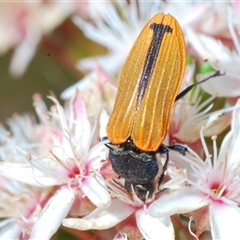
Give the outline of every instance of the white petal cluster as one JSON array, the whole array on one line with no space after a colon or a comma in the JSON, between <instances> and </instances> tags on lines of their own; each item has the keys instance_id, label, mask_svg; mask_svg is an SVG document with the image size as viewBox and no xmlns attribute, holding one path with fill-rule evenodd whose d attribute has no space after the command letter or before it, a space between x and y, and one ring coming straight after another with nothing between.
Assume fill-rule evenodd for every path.
<instances>
[{"instance_id":1,"label":"white petal cluster","mask_svg":"<svg viewBox=\"0 0 240 240\"><path fill-rule=\"evenodd\" d=\"M50 32L68 16L75 12L72 21L84 34L88 38L99 43L107 49L108 53L104 55L82 59L77 64L78 68L89 72L83 79L63 92L61 97L65 100L64 107L56 98L50 95L51 107L47 107L40 94L34 94L33 103L38 119L28 114L19 115L15 114L6 121L7 126L0 125L0 239L51 239L62 226L76 235L79 239L83 239L81 233L86 232L85 239L93 237L91 230L96 230L98 239L145 239L149 240L162 239L204 239L204 234L210 239L240 239L240 180L240 103L238 99L240 95L239 69L240 59L239 28L240 5L237 1L217 3L213 2L201 2L129 1L104 1L103 2L89 1L85 4L44 3L18 3L19 8L11 9L6 5L0 9L0 54L14 47L10 67L15 75L22 74L33 56L42 36ZM125 180L114 172L109 159L109 141L104 139L109 116L107 112L112 111L117 88L115 80L132 45L145 23L158 12L170 13L178 19L186 37L187 53L191 63L187 64L182 90L191 85L202 63L206 61L211 69L197 76L197 82L213 74L216 70L220 70L223 74L193 88L187 95L176 101L172 110L167 136L164 141L165 145L181 144L189 150L184 155L169 149L169 164L162 183L158 187L158 180L166 159L166 154L156 156L160 171L154 180L155 190L151 197L147 195L145 200L140 199L132 186L131 192L124 187ZM9 30L14 37L2 34L7 27L7 19L20 23ZM194 221L194 229L190 226ZM77 11L77 6L83 7Z\"/></svg>"}]
</instances>

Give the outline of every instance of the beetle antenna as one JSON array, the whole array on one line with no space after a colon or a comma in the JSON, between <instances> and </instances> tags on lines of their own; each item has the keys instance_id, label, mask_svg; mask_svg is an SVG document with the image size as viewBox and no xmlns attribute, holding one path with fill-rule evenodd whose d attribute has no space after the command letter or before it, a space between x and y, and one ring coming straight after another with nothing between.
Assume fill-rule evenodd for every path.
<instances>
[{"instance_id":1,"label":"beetle antenna","mask_svg":"<svg viewBox=\"0 0 240 240\"><path fill-rule=\"evenodd\" d=\"M225 71L224 73L220 73L219 69L218 71L217 71L212 75L201 81L193 84L189 86L180 93L177 96L175 100L175 102L179 100L179 99L183 97L195 86L203 83L204 82L205 82L210 79L218 76L222 76L225 75Z\"/></svg>"}]
</instances>

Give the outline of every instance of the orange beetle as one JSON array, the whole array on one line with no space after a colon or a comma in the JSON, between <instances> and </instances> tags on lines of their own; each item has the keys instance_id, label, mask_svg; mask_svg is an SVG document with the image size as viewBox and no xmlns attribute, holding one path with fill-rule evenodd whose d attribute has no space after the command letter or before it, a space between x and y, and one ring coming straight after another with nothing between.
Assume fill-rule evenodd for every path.
<instances>
[{"instance_id":1,"label":"orange beetle","mask_svg":"<svg viewBox=\"0 0 240 240\"><path fill-rule=\"evenodd\" d=\"M114 108L107 126L107 137L110 142L105 145L109 148L109 159L112 165L113 170L120 176L125 179L125 187L128 192L134 190L138 197L144 201L156 191L154 181L159 171L159 169L156 157L156 153L166 154L166 160L163 166L162 173L158 180L158 187L162 183L169 159L169 148L184 154L188 149L180 145L166 146L162 144L169 127L170 117L174 102L182 97L196 85L221 74L218 72L208 78L190 86L178 94L183 79L186 62L186 50L184 38L182 31L178 23L174 17L168 14L161 13L154 16L146 25L143 29L132 48L122 69L119 80L119 85Z\"/></svg>"},{"instance_id":2,"label":"orange beetle","mask_svg":"<svg viewBox=\"0 0 240 240\"><path fill-rule=\"evenodd\" d=\"M122 69L119 80L119 85L114 108L107 127L107 135L112 144L120 144L126 142L128 138L131 138L135 146L144 151L157 151L164 139L168 130L171 111L183 79L186 62L186 50L184 37L181 29L175 18L169 14L165 15L161 13L156 15L146 24L133 46Z\"/></svg>"}]
</instances>

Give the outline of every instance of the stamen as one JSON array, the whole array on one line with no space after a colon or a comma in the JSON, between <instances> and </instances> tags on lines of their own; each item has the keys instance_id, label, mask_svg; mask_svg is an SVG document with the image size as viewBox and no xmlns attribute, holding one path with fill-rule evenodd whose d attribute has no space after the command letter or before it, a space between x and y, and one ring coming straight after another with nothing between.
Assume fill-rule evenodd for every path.
<instances>
[{"instance_id":1,"label":"stamen","mask_svg":"<svg viewBox=\"0 0 240 240\"><path fill-rule=\"evenodd\" d=\"M65 131L70 132L69 129L66 119L65 114L63 108L59 103L54 97L48 96L49 100L50 99L56 104L58 112L58 117L60 121L60 124L62 128L62 130L67 130Z\"/></svg>"},{"instance_id":2,"label":"stamen","mask_svg":"<svg viewBox=\"0 0 240 240\"><path fill-rule=\"evenodd\" d=\"M72 187L72 186L71 182L72 184L74 180L73 179L69 179L67 183L68 188L72 191L74 191Z\"/></svg>"},{"instance_id":3,"label":"stamen","mask_svg":"<svg viewBox=\"0 0 240 240\"><path fill-rule=\"evenodd\" d=\"M228 157L226 152L225 158L223 162L222 171L221 182L221 186L224 182L225 181L223 180L227 178L228 180L231 176L227 174L227 164L228 160L227 162Z\"/></svg>"},{"instance_id":4,"label":"stamen","mask_svg":"<svg viewBox=\"0 0 240 240\"><path fill-rule=\"evenodd\" d=\"M217 146L216 141L217 137L218 136L214 135L210 138L213 140L213 166L216 167L217 165Z\"/></svg>"},{"instance_id":5,"label":"stamen","mask_svg":"<svg viewBox=\"0 0 240 240\"><path fill-rule=\"evenodd\" d=\"M199 183L188 179L188 181L187 182L191 185L203 192L207 194L209 194L209 188L204 187L204 186L199 184Z\"/></svg>"},{"instance_id":6,"label":"stamen","mask_svg":"<svg viewBox=\"0 0 240 240\"><path fill-rule=\"evenodd\" d=\"M60 147L54 147L51 151L50 149L50 153L53 155L53 159L57 161L61 166L69 172L73 171L72 170L71 167L72 166L67 163L69 162L66 162L59 158L58 157L52 150L59 148L59 149L63 151L64 154L64 149L63 149ZM68 160L76 162L73 160L75 159L69 158L68 158Z\"/></svg>"},{"instance_id":7,"label":"stamen","mask_svg":"<svg viewBox=\"0 0 240 240\"><path fill-rule=\"evenodd\" d=\"M196 234L192 232L191 228L191 224L193 220L193 217L191 217L189 218L188 229L190 233L195 239L199 240L199 239Z\"/></svg>"},{"instance_id":8,"label":"stamen","mask_svg":"<svg viewBox=\"0 0 240 240\"><path fill-rule=\"evenodd\" d=\"M209 166L213 167L212 166L210 159L210 155L205 141L204 138L203 133L204 127L203 125L200 131L200 137L203 148L206 156L206 160L208 161L209 165Z\"/></svg>"},{"instance_id":9,"label":"stamen","mask_svg":"<svg viewBox=\"0 0 240 240\"><path fill-rule=\"evenodd\" d=\"M31 155L31 154L32 153L27 153L26 158L29 162L32 158Z\"/></svg>"},{"instance_id":10,"label":"stamen","mask_svg":"<svg viewBox=\"0 0 240 240\"><path fill-rule=\"evenodd\" d=\"M142 205L144 202L139 198L135 192L132 184L131 183L132 194L134 201L135 202L140 205Z\"/></svg>"},{"instance_id":11,"label":"stamen","mask_svg":"<svg viewBox=\"0 0 240 240\"><path fill-rule=\"evenodd\" d=\"M222 197L222 195L226 188L226 186L223 186L219 192L218 191L217 197L218 199Z\"/></svg>"},{"instance_id":12,"label":"stamen","mask_svg":"<svg viewBox=\"0 0 240 240\"><path fill-rule=\"evenodd\" d=\"M197 173L198 172L202 172L203 170L204 164L197 154L194 152L189 148L190 149L188 149L190 153L194 155L194 157L197 156L197 160L200 162L193 161L196 159L191 159L188 157L182 156L184 155L179 155L179 159L180 158L189 163L190 163L190 164L192 168L195 167Z\"/></svg>"},{"instance_id":13,"label":"stamen","mask_svg":"<svg viewBox=\"0 0 240 240\"><path fill-rule=\"evenodd\" d=\"M123 185L120 189L119 185L118 185L111 180L111 181L106 181L106 185L108 186L108 191L109 191L111 195L115 196L122 201L127 203L133 206L138 206L140 205L135 202L135 200L134 202L130 196L131 195L127 193L126 190L123 189Z\"/></svg>"}]
</instances>

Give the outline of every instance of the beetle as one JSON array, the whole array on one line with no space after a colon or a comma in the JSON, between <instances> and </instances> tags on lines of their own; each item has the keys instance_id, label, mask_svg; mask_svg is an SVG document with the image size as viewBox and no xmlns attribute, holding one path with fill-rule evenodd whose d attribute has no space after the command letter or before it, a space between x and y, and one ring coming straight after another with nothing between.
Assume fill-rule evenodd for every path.
<instances>
[{"instance_id":1,"label":"beetle","mask_svg":"<svg viewBox=\"0 0 240 240\"><path fill-rule=\"evenodd\" d=\"M158 173L159 169L156 158L156 153L166 154L166 158L161 175L158 181L158 187L162 183L169 159L169 149L175 150L184 154L188 149L180 145L166 146L162 144L169 127L171 112L175 101L184 96L194 86L207 80L207 79L192 85L179 94L178 94L184 75L186 64L186 48L183 33L176 19L169 14L158 13L144 27L134 44L125 62L119 77L119 84L114 107L107 126L107 136L103 140L109 139L110 143L105 145L109 148L109 159L112 165L113 170L121 177L125 179L125 187L128 192L132 192L132 187L140 199L145 201L147 197L151 197L154 192L154 180Z\"/></svg>"}]
</instances>

